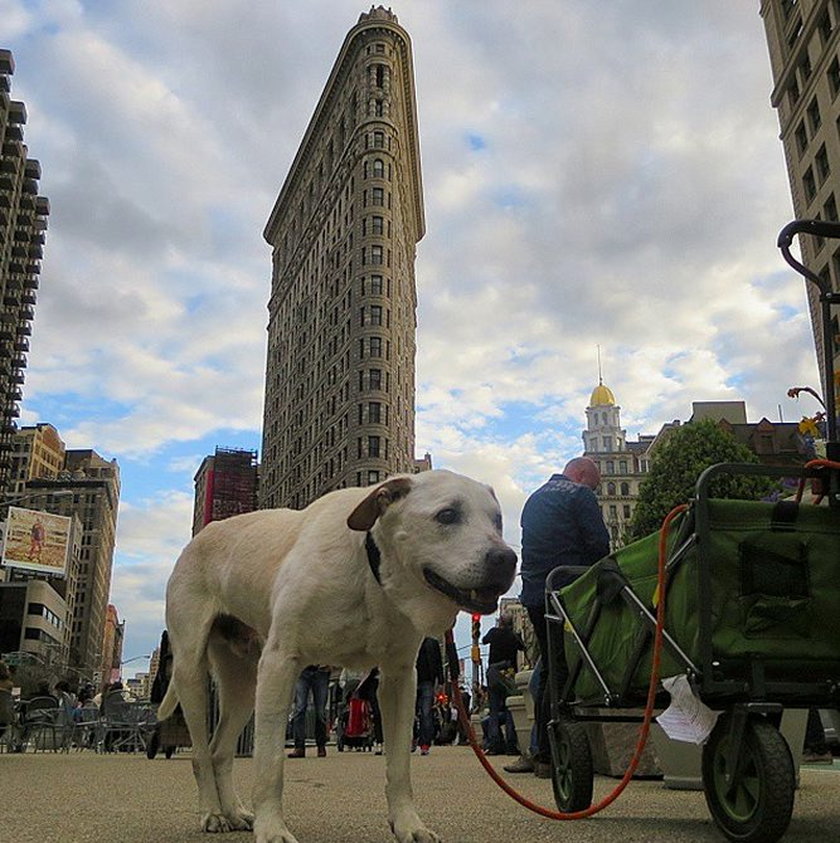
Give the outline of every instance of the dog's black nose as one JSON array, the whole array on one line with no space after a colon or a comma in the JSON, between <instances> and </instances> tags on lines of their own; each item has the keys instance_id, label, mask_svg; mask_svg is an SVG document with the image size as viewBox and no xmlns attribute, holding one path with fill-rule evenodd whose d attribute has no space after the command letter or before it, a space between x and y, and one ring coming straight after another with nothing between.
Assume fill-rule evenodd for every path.
<instances>
[{"instance_id":1,"label":"dog's black nose","mask_svg":"<svg viewBox=\"0 0 840 843\"><path fill-rule=\"evenodd\" d=\"M497 546L490 550L485 556L486 569L494 578L501 582L508 580L512 581L516 571L517 557L516 553L508 546Z\"/></svg>"}]
</instances>

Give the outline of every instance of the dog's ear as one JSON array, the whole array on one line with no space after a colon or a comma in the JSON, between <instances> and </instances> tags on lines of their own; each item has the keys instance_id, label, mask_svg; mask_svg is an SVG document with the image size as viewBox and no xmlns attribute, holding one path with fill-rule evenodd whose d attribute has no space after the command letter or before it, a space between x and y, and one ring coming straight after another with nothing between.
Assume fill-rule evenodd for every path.
<instances>
[{"instance_id":1,"label":"dog's ear","mask_svg":"<svg viewBox=\"0 0 840 843\"><path fill-rule=\"evenodd\" d=\"M409 477L398 477L386 481L375 488L354 510L347 519L347 524L352 530L361 531L367 531L373 526L375 522L385 511L389 505L408 494L411 488L412 483Z\"/></svg>"}]
</instances>

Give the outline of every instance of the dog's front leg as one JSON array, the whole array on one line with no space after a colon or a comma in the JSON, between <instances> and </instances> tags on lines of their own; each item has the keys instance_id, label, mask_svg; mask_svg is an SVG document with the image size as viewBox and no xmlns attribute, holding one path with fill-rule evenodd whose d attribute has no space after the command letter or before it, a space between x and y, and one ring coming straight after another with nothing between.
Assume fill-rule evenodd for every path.
<instances>
[{"instance_id":1,"label":"dog's front leg","mask_svg":"<svg viewBox=\"0 0 840 843\"><path fill-rule=\"evenodd\" d=\"M283 771L286 729L291 692L300 670L297 661L270 639L263 649L259 664L257 682L254 753L255 781L253 796L255 814L254 831L257 843L299 843L286 825L282 809Z\"/></svg>"},{"instance_id":2,"label":"dog's front leg","mask_svg":"<svg viewBox=\"0 0 840 843\"><path fill-rule=\"evenodd\" d=\"M410 747L416 695L416 674L413 663L398 671L383 672L379 690L386 755L386 791L390 826L399 843L440 843L441 839L438 835L426 828L415 809L410 778Z\"/></svg>"}]
</instances>

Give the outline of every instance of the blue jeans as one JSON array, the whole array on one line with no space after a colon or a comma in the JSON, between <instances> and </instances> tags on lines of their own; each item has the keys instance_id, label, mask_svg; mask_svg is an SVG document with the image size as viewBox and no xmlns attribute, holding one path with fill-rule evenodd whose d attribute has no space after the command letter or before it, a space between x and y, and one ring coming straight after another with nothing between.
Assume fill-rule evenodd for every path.
<instances>
[{"instance_id":1,"label":"blue jeans","mask_svg":"<svg viewBox=\"0 0 840 843\"><path fill-rule=\"evenodd\" d=\"M434 693L435 683L431 680L425 680L417 682L417 689L416 710L419 722L418 744L422 747L431 745L434 738L434 723L432 713L434 701Z\"/></svg>"},{"instance_id":2,"label":"blue jeans","mask_svg":"<svg viewBox=\"0 0 840 843\"><path fill-rule=\"evenodd\" d=\"M315 739L317 747L326 747L326 709L328 694L330 671L310 665L303 670L296 683L293 720L293 731L295 748L299 750L305 750L306 730L306 712L311 691L316 719L315 724Z\"/></svg>"}]
</instances>

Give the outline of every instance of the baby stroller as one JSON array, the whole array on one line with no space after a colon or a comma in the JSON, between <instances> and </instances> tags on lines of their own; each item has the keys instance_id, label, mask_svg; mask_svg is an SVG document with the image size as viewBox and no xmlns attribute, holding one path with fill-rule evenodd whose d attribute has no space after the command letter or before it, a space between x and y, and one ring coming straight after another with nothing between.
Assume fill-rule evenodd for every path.
<instances>
[{"instance_id":1,"label":"baby stroller","mask_svg":"<svg viewBox=\"0 0 840 843\"><path fill-rule=\"evenodd\" d=\"M349 696L346 707L339 717L337 732L337 749L340 753L347 747L369 751L373 749L374 741L372 711L370 703L355 692Z\"/></svg>"}]
</instances>

